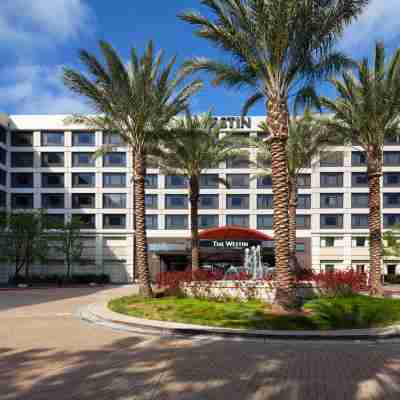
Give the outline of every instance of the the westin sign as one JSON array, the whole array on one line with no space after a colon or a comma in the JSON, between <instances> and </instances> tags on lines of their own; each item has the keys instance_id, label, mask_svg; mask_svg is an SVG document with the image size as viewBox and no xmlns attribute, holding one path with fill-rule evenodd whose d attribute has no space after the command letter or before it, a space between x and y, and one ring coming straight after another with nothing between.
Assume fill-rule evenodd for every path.
<instances>
[{"instance_id":1,"label":"the westin sign","mask_svg":"<svg viewBox=\"0 0 400 400\"><path fill-rule=\"evenodd\" d=\"M252 121L251 117L231 117L227 116L229 117L219 117L215 118L215 122L218 124L221 129L251 129L252 127Z\"/></svg>"}]
</instances>

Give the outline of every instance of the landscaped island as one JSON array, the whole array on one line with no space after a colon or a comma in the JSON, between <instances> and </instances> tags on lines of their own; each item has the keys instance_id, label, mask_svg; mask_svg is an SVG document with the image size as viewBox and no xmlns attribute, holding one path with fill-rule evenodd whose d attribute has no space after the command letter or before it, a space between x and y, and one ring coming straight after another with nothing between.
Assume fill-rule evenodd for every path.
<instances>
[{"instance_id":1,"label":"landscaped island","mask_svg":"<svg viewBox=\"0 0 400 400\"><path fill-rule=\"evenodd\" d=\"M191 298L169 297L146 299L136 296L119 298L111 301L108 306L113 311L134 317L152 320L177 322L217 327L264 330L270 329L279 330L314 330L357 329L388 326L400 322L400 300L393 299L373 298L361 295L354 295L345 297L322 297L306 302L300 311L286 313L276 312L274 308L263 302L255 300L243 301L228 300L224 301Z\"/></svg>"}]
</instances>

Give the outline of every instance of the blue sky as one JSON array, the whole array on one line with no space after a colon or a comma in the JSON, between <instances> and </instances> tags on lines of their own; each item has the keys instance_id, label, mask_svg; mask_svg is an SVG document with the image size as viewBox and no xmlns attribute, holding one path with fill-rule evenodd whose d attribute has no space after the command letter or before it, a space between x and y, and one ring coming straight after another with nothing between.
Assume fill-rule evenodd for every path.
<instances>
[{"instance_id":1,"label":"blue sky","mask_svg":"<svg viewBox=\"0 0 400 400\"><path fill-rule=\"evenodd\" d=\"M210 56L217 57L221 54L206 42L196 38L191 27L175 18L178 12L188 9L201 9L199 0L150 0L146 1L136 0L1 0L0 5L0 61L0 111L12 114L52 114L90 111L82 98L74 97L63 85L61 79L61 70L63 65L78 67L77 51L81 48L97 53L97 41L102 38L112 43L124 58L128 58L130 47L134 46L141 51L149 39L153 39L158 47L165 48L167 55L177 54L180 62L191 56ZM371 53L375 40L385 40L386 44L392 51L400 40L400 13L399 0L372 0L370 5L357 23L353 24L347 31L341 45L345 51L357 58L364 57ZM204 111L212 108L217 115L237 115L246 94L220 88L214 88L207 84L204 90L194 99L192 107L195 112ZM263 106L253 108L252 114L263 114Z\"/></svg>"}]
</instances>

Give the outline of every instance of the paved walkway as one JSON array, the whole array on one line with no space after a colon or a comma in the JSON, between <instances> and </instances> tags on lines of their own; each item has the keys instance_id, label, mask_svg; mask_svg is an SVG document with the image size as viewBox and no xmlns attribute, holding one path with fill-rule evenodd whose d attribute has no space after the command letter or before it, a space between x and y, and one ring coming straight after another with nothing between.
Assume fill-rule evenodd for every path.
<instances>
[{"instance_id":1,"label":"paved walkway","mask_svg":"<svg viewBox=\"0 0 400 400\"><path fill-rule=\"evenodd\" d=\"M319 400L376 399L389 400L400 399L400 342L368 343L261 342L206 339L195 340L152 337L110 330L82 323L73 315L80 306L131 292L131 288L98 289L58 289L17 292L0 292L0 399L49 400L83 399L104 400L193 400L287 400Z\"/></svg>"}]
</instances>

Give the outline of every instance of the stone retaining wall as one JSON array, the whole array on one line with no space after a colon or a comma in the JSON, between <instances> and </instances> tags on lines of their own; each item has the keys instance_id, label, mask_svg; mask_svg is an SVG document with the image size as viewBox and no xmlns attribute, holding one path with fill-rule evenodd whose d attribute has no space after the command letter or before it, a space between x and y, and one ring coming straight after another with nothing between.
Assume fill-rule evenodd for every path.
<instances>
[{"instance_id":1,"label":"stone retaining wall","mask_svg":"<svg viewBox=\"0 0 400 400\"><path fill-rule=\"evenodd\" d=\"M183 284L181 288L186 295L191 297L210 298L227 298L244 300L249 299L258 299L267 302L274 302L276 295L276 281L214 281L212 282L193 282ZM298 295L300 298L307 299L319 294L319 291L314 282L303 282L297 286Z\"/></svg>"}]
</instances>

